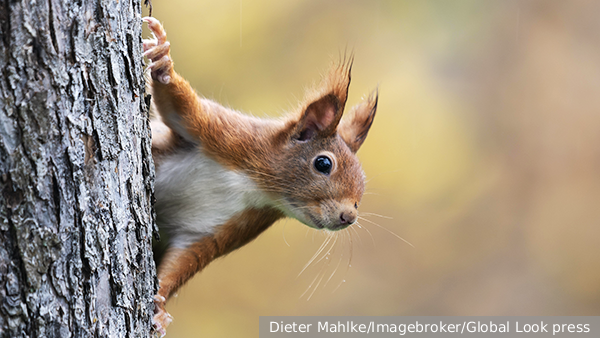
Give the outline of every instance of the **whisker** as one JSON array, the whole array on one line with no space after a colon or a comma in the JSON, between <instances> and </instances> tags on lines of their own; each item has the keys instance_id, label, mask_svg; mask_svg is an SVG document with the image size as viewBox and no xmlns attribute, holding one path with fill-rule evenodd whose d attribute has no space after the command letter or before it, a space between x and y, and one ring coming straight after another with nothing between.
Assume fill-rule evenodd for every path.
<instances>
[{"instance_id":1,"label":"whisker","mask_svg":"<svg viewBox=\"0 0 600 338\"><path fill-rule=\"evenodd\" d=\"M361 245L363 245L362 238L354 226L350 226L349 228L355 232L358 237L359 240ZM358 221L354 224L357 224L355 225L362 229L362 227Z\"/></svg>"},{"instance_id":2,"label":"whisker","mask_svg":"<svg viewBox=\"0 0 600 338\"><path fill-rule=\"evenodd\" d=\"M317 284L314 288L312 292L307 299L307 301L310 300L310 299L314 294L318 288L325 275L324 270L322 274L321 272L321 278L320 278L318 283Z\"/></svg>"},{"instance_id":3,"label":"whisker","mask_svg":"<svg viewBox=\"0 0 600 338\"><path fill-rule=\"evenodd\" d=\"M337 291L342 284L345 283L345 279L343 279L336 287L332 292L332 293L336 291Z\"/></svg>"},{"instance_id":4,"label":"whisker","mask_svg":"<svg viewBox=\"0 0 600 338\"><path fill-rule=\"evenodd\" d=\"M285 244L289 247L291 247L289 243L287 241L285 234L285 230L287 226L288 222L289 224L287 217L284 223L284 225L282 229L282 233Z\"/></svg>"},{"instance_id":5,"label":"whisker","mask_svg":"<svg viewBox=\"0 0 600 338\"><path fill-rule=\"evenodd\" d=\"M413 245L409 242L403 238L392 231L374 222L363 217L361 217L359 216L358 218L368 222L384 230L401 240L409 245L414 248L414 245Z\"/></svg>"},{"instance_id":6,"label":"whisker","mask_svg":"<svg viewBox=\"0 0 600 338\"><path fill-rule=\"evenodd\" d=\"M401 171L403 170L399 169L397 170L384 172L377 174L373 176L364 182L366 183L364 184L368 183L375 178L377 178L377 177L385 174L396 173Z\"/></svg>"},{"instance_id":7,"label":"whisker","mask_svg":"<svg viewBox=\"0 0 600 338\"><path fill-rule=\"evenodd\" d=\"M310 266L312 262L316 259L328 244L331 240L332 236L329 234L328 234L326 239L321 245L317 251L312 257L309 261L304 267L298 275L298 277L306 270L308 266Z\"/></svg>"},{"instance_id":8,"label":"whisker","mask_svg":"<svg viewBox=\"0 0 600 338\"><path fill-rule=\"evenodd\" d=\"M285 179L275 175L263 172L251 169L246 169L243 171L250 173L252 173L260 175L274 179L274 180L285 181Z\"/></svg>"},{"instance_id":9,"label":"whisker","mask_svg":"<svg viewBox=\"0 0 600 338\"><path fill-rule=\"evenodd\" d=\"M372 234L369 230L369 229L364 226L357 221L357 226L361 229L367 232L371 239L374 247L375 247L375 242L374 238ZM357 230L357 237L358 235L360 240L360 236ZM362 245L362 240L361 243Z\"/></svg>"},{"instance_id":10,"label":"whisker","mask_svg":"<svg viewBox=\"0 0 600 338\"><path fill-rule=\"evenodd\" d=\"M332 238L335 238L332 244L324 255L318 260L313 264L317 264L323 260L323 258L327 258L328 262L327 264L322 265L321 269L315 278L300 297L301 299L312 287L313 289L306 301L308 301L312 297L318 288L322 281L325 275L325 269L329 266L330 260L329 262L328 257L330 254L332 249L337 241L337 234L330 232L332 233L327 233L327 237L317 252L303 270L310 265L313 260L322 252L325 247L327 247ZM315 286L314 284L315 282L320 275L321 277Z\"/></svg>"},{"instance_id":11,"label":"whisker","mask_svg":"<svg viewBox=\"0 0 600 338\"><path fill-rule=\"evenodd\" d=\"M349 253L348 264L344 273L344 277L340 283L336 286L332 292L332 293L336 292L339 288L346 280L345 281L345 276L347 276L349 269L352 265L351 266L353 255L353 245L352 232L347 232L347 238L350 244L349 249ZM358 233L356 231L356 233L358 237ZM341 262L341 257L340 260Z\"/></svg>"},{"instance_id":12,"label":"whisker","mask_svg":"<svg viewBox=\"0 0 600 338\"><path fill-rule=\"evenodd\" d=\"M326 281L324 285L324 287L326 286L338 270L339 267L342 261L343 255L343 253L340 257L339 261L338 259L338 264L336 266L334 270ZM345 233L342 235L345 236Z\"/></svg>"},{"instance_id":13,"label":"whisker","mask_svg":"<svg viewBox=\"0 0 600 338\"><path fill-rule=\"evenodd\" d=\"M386 219L390 219L390 220L394 218L391 217L382 215L374 213L364 212L361 214L368 216L374 216Z\"/></svg>"},{"instance_id":14,"label":"whisker","mask_svg":"<svg viewBox=\"0 0 600 338\"><path fill-rule=\"evenodd\" d=\"M311 288L314 284L315 282L318 278L320 274L321 273L317 274L310 284L304 292L305 293L301 294L299 298L303 298L303 297ZM307 300L308 301L312 295L312 292L310 296ZM313 292L314 294L314 291Z\"/></svg>"},{"instance_id":15,"label":"whisker","mask_svg":"<svg viewBox=\"0 0 600 338\"><path fill-rule=\"evenodd\" d=\"M351 266L353 254L353 243L352 233L348 233L348 239L350 244L348 266L347 271ZM359 232L356 232L357 236L359 236L359 239L360 241L360 237L358 233Z\"/></svg>"},{"instance_id":16,"label":"whisker","mask_svg":"<svg viewBox=\"0 0 600 338\"><path fill-rule=\"evenodd\" d=\"M334 238L334 240L333 242L326 253L318 260L314 263L316 264L323 260L325 257L327 260L329 255L330 257L331 251L334 247L337 241L337 239L338 237L336 232L332 232L330 236Z\"/></svg>"}]
</instances>

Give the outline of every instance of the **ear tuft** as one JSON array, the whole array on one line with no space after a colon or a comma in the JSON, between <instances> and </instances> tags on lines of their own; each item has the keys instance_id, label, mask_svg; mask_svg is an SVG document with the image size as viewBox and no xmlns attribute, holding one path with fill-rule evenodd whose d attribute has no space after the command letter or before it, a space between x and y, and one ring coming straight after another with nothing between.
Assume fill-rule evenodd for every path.
<instances>
[{"instance_id":1,"label":"ear tuft","mask_svg":"<svg viewBox=\"0 0 600 338\"><path fill-rule=\"evenodd\" d=\"M313 102L307 107L301 120L300 121L300 128L297 139L301 141L305 141L317 135L322 136L328 136L334 132L339 122L339 116L340 104L338 99L335 95L329 94Z\"/></svg>"},{"instance_id":2,"label":"ear tuft","mask_svg":"<svg viewBox=\"0 0 600 338\"><path fill-rule=\"evenodd\" d=\"M347 98L351 75L351 71L353 60L353 53L348 56L344 52L344 56L338 65L331 68L328 75L324 77L317 89L308 94L302 109L302 114L298 120L292 122L292 134L298 140L305 141L314 137L328 137L334 135L342 117Z\"/></svg>"},{"instance_id":3,"label":"ear tuft","mask_svg":"<svg viewBox=\"0 0 600 338\"><path fill-rule=\"evenodd\" d=\"M351 111L347 117L341 121L338 128L338 132L342 138L351 150L356 153L366 138L369 130L374 120L377 108L378 98L378 90L376 89L369 97L359 104L353 107Z\"/></svg>"}]
</instances>

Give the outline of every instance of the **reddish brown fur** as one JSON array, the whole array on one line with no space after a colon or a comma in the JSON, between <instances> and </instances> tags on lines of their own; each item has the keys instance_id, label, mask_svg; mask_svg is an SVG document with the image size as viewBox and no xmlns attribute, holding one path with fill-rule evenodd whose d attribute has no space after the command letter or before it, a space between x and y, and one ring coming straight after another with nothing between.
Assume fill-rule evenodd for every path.
<instances>
[{"instance_id":1,"label":"reddish brown fur","mask_svg":"<svg viewBox=\"0 0 600 338\"><path fill-rule=\"evenodd\" d=\"M251 241L277 220L284 216L278 211L271 208L255 209L246 210L219 227L217 232L213 235L207 236L185 249L175 248L169 249L160 265L158 275L160 283L159 295L167 299L183 284L199 271L209 264L213 260L242 246Z\"/></svg>"},{"instance_id":2,"label":"reddish brown fur","mask_svg":"<svg viewBox=\"0 0 600 338\"><path fill-rule=\"evenodd\" d=\"M268 177L287 171L290 167L280 168L283 161L279 160L283 153L288 158L300 158L287 152L283 148L290 137L298 133L307 126L303 122L304 114L296 112L290 115L283 122L278 120L262 120L230 110L208 100L199 98L187 81L171 69L171 82L166 85L153 81L152 88L154 102L160 112L178 111L188 132L201 141L204 150L225 165L233 169L249 169L248 174L254 177L257 182L262 182ZM377 99L375 95L353 108L351 118L340 121L343 113L350 81L351 59L330 71L317 89L307 94L303 104L299 106L298 112L306 112L319 100L329 100L336 109L333 122L318 136L327 137L338 132L352 152L356 152L364 140L375 115ZM352 178L362 175L353 175L347 171L345 177ZM351 138L358 133L360 137ZM362 134L358 129L363 130Z\"/></svg>"},{"instance_id":3,"label":"reddish brown fur","mask_svg":"<svg viewBox=\"0 0 600 338\"><path fill-rule=\"evenodd\" d=\"M345 211L351 218L356 216L355 206L360 202L364 189L363 174L355 154L363 142L373 121L377 104L377 94L373 95L352 109L349 117L342 120L350 82L351 58L332 68L319 87L306 95L305 99L296 111L283 120L264 120L248 116L223 107L209 100L199 98L188 82L174 71L165 34L157 20L148 18L149 26L157 36L157 42L145 42L145 48L157 66L153 70L152 92L154 104L167 126L176 131L176 126L170 124L169 114L176 114L181 120L178 125L185 126L187 134L200 144L203 152L226 167L246 174L267 194L286 194L294 197L292 202L302 206L315 208L321 214L329 211L324 209L337 207L320 202L334 200L346 207ZM216 228L214 234L206 236L184 249L170 248L159 268L160 294L165 300L157 299L157 313L167 314L163 309L164 303L181 285L216 258L232 251L249 242L284 215L274 207L266 207L262 209L247 209ZM162 134L163 139L153 144L153 153L159 165L162 157L183 147L189 147L190 143L175 133ZM331 153L335 164L328 176L317 172L310 162L324 151ZM318 227L326 227L318 221L310 219ZM167 85L156 79L168 78ZM162 318L163 324L163 328L169 323Z\"/></svg>"},{"instance_id":4,"label":"reddish brown fur","mask_svg":"<svg viewBox=\"0 0 600 338\"><path fill-rule=\"evenodd\" d=\"M168 111L170 107L179 112L189 134L201 141L203 149L222 163L232 168L260 168L266 166L263 155L269 153L270 147L270 140L275 132L278 124L276 121L265 121L243 115L215 104L208 100L201 100L186 81L172 70L171 81L168 85L154 82L152 88L156 105L161 112ZM168 125L166 118L164 122Z\"/></svg>"},{"instance_id":5,"label":"reddish brown fur","mask_svg":"<svg viewBox=\"0 0 600 338\"><path fill-rule=\"evenodd\" d=\"M282 149L290 137L305 127L302 123L303 114L293 114L283 123L276 120L261 120L235 112L198 97L187 81L171 70L171 82L166 85L154 81L152 88L154 102L160 112L178 111L188 132L200 141L204 150L225 165L237 169L249 169L248 174L267 191L279 182L290 182L304 174L302 166L281 166L284 157L290 159L311 158L304 147ZM269 208L262 210L250 210L220 227L214 236L205 237L187 249L173 249L168 252L159 270L160 288L159 294L167 299L171 293L212 260L243 245L252 239L282 216L276 209ZM333 147L338 154L337 170L332 173L332 178L341 182L341 186L352 187L357 185L343 182L363 175L357 162L348 160L358 148L366 135L366 130L360 139L353 140L343 136L354 134L356 130L338 130L343 142L335 134L345 106L350 78L350 63L345 63L331 71L318 89L309 94L299 110L304 112L321 99L332 100L335 110L334 121L322 132L313 149ZM361 126L356 126L351 122L342 124L354 129L362 127L368 129L375 113L376 100L371 99L353 108L353 119L359 119L365 115L362 111L368 111L367 118L362 118ZM307 181L297 187L300 195L304 195L303 202L310 204L319 194L313 193L320 188L318 182ZM185 142L173 135L168 149L153 149L153 153L159 156L164 152L169 152ZM347 190L341 190L340 197L346 197L354 202L360 200L363 190ZM320 195L329 195L330 191L322 191Z\"/></svg>"},{"instance_id":6,"label":"reddish brown fur","mask_svg":"<svg viewBox=\"0 0 600 338\"><path fill-rule=\"evenodd\" d=\"M355 153L356 153L366 138L368 132L373 122L377 108L378 97L377 92L374 92L365 100L359 104L353 107L346 117L342 119L338 127L338 132L350 149Z\"/></svg>"}]
</instances>

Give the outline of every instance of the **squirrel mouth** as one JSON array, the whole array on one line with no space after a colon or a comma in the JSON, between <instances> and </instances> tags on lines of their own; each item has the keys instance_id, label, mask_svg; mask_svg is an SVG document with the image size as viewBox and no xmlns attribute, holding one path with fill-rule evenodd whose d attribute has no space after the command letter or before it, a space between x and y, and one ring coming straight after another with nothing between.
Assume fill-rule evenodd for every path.
<instances>
[{"instance_id":1,"label":"squirrel mouth","mask_svg":"<svg viewBox=\"0 0 600 338\"><path fill-rule=\"evenodd\" d=\"M286 199L288 207L284 209L284 213L290 217L295 219L308 226L309 227L321 230L322 229L326 228L323 222L309 212L307 212L300 207L297 202L292 199Z\"/></svg>"},{"instance_id":2,"label":"squirrel mouth","mask_svg":"<svg viewBox=\"0 0 600 338\"><path fill-rule=\"evenodd\" d=\"M319 220L312 215L308 214L310 215L308 215L310 219L314 226L318 228L319 229L324 229L325 227Z\"/></svg>"}]
</instances>

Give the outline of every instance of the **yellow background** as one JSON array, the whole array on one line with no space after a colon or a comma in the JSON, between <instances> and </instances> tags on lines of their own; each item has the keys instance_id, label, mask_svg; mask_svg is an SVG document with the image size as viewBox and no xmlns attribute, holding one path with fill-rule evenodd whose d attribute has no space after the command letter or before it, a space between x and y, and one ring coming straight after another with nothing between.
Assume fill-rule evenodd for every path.
<instances>
[{"instance_id":1,"label":"yellow background","mask_svg":"<svg viewBox=\"0 0 600 338\"><path fill-rule=\"evenodd\" d=\"M239 110L261 116L278 116L293 108L308 89L346 49L355 53L349 106L379 86L380 100L376 120L359 154L369 181L360 211L365 219L339 238L328 255L322 254L298 277L326 236L293 220L280 221L249 245L215 262L189 282L166 307L175 318L168 331L170 337L258 337L258 315L600 315L600 1L217 1L153 0L153 15L165 24L177 69L201 94ZM414 248L397 238L392 232L413 244Z\"/></svg>"}]
</instances>

